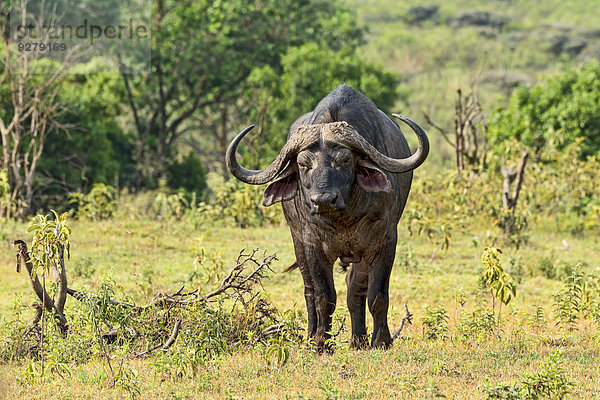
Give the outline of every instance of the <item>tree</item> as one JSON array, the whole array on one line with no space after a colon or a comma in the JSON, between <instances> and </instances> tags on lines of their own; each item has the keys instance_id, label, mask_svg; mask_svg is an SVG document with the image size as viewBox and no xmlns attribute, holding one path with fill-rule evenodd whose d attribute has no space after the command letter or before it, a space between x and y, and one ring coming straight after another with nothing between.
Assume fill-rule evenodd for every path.
<instances>
[{"instance_id":1,"label":"tree","mask_svg":"<svg viewBox=\"0 0 600 400\"><path fill-rule=\"evenodd\" d=\"M512 137L533 148L537 157L541 156L547 143L552 141L559 149L563 149L580 137L584 138L582 145L582 157L598 154L600 150L600 94L600 63L593 61L583 66L571 69L531 88L520 86L512 93L508 106L497 110L489 122L489 135L491 140L498 143Z\"/></svg>"},{"instance_id":2,"label":"tree","mask_svg":"<svg viewBox=\"0 0 600 400\"><path fill-rule=\"evenodd\" d=\"M34 179L49 133L62 128L57 118L64 110L63 105L58 100L58 91L76 51L76 46L65 51L62 60L58 61L47 58L39 51L18 51L19 31L11 32L8 26L8 13L15 11L3 4L2 16L3 32L0 48L3 54L1 61L3 69L0 78L0 133L2 153L2 163L1 168L6 170L11 191L11 200L19 204L18 211L21 216L30 208L34 192ZM43 9L33 19L28 13L28 1L23 0L12 17L18 17L22 25L34 24L38 29L44 24L47 10ZM46 42L46 38L40 38L40 42Z\"/></svg>"},{"instance_id":3,"label":"tree","mask_svg":"<svg viewBox=\"0 0 600 400\"><path fill-rule=\"evenodd\" d=\"M479 171L487 168L487 127L485 119L483 117L483 110L476 93L472 91L464 98L460 87L457 91L457 99L455 103L454 126L454 139L452 140L446 130L434 123L429 115L424 112L424 116L428 123L438 131L449 145L455 149L456 163L457 172L462 173L468 165L471 171Z\"/></svg>"},{"instance_id":4,"label":"tree","mask_svg":"<svg viewBox=\"0 0 600 400\"><path fill-rule=\"evenodd\" d=\"M353 14L342 9L337 3L324 0L306 0L295 2L280 0L223 0L218 2L205 0L156 0L153 25L151 71L137 76L123 75L129 103L135 122L136 139L135 158L138 165L136 184L140 186L144 180L150 185L165 174L167 161L176 143L184 134L201 129L211 133L211 139L223 146L229 137L228 125L232 119L232 110L252 70L266 64L278 70L281 56L288 47L301 44L316 38L334 48L344 47L349 43L356 47L362 40L362 30L358 28Z\"/></svg>"},{"instance_id":5,"label":"tree","mask_svg":"<svg viewBox=\"0 0 600 400\"><path fill-rule=\"evenodd\" d=\"M346 83L367 96L383 111L390 114L398 96L397 88L399 79L394 75L360 59L352 47L336 51L312 42L296 47L290 48L281 60L281 74L269 66L255 69L249 79L250 89L245 92L244 100L251 105L248 119L257 125L257 129L249 135L245 148L248 165L259 168L266 155L276 155L285 142L287 131L294 120L313 109L319 101L338 85Z\"/></svg>"},{"instance_id":6,"label":"tree","mask_svg":"<svg viewBox=\"0 0 600 400\"><path fill-rule=\"evenodd\" d=\"M119 183L127 185L133 180L134 167L132 158L133 138L125 132L121 122L125 116L126 108L124 103L126 96L124 87L118 69L110 67L104 59L94 58L88 62L80 63L74 66L61 84L58 96L59 102L70 105L58 119L63 125L71 127L68 131L56 132L46 145L39 164L39 171L35 185L43 195L37 196L41 204L35 204L36 208L51 202L57 208L56 201L64 201L66 192L86 192L96 183L114 184Z\"/></svg>"}]
</instances>

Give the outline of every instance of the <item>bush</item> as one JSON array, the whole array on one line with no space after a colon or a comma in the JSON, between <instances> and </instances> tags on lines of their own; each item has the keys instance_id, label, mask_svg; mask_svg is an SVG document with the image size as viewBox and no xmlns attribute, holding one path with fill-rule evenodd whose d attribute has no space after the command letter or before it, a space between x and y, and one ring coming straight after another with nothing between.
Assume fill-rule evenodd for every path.
<instances>
[{"instance_id":1,"label":"bush","mask_svg":"<svg viewBox=\"0 0 600 400\"><path fill-rule=\"evenodd\" d=\"M496 328L495 316L493 310L489 310L481 308L477 308L471 313L462 317L460 323L457 328L458 333L461 338L465 340L473 340L480 341L485 339L492 335Z\"/></svg>"},{"instance_id":2,"label":"bush","mask_svg":"<svg viewBox=\"0 0 600 400\"><path fill-rule=\"evenodd\" d=\"M579 138L584 138L582 145L581 159L598 154L600 147L600 121L597 117L600 113L600 62L594 61L581 67L573 68L562 74L529 88L522 86L513 91L508 107L498 109L488 121L490 140L498 144L512 137L532 148L539 157L547 158L543 151L549 142L554 142L559 150L563 150Z\"/></svg>"},{"instance_id":3,"label":"bush","mask_svg":"<svg viewBox=\"0 0 600 400\"><path fill-rule=\"evenodd\" d=\"M487 400L498 399L512 400L529 399L533 400L544 399L563 399L570 391L573 383L568 380L565 372L562 366L561 354L558 350L556 353L546 358L540 372L536 373L527 373L523 374L519 382L506 383L506 382L495 385L490 385L488 381L484 390Z\"/></svg>"},{"instance_id":4,"label":"bush","mask_svg":"<svg viewBox=\"0 0 600 400\"><path fill-rule=\"evenodd\" d=\"M235 180L223 181L222 177L211 172L208 176L208 185L212 193L212 195L207 203L201 203L197 210L193 212L188 216L191 218L198 218L205 222L221 221L231 225L243 228L254 226L262 226L267 224L278 223L282 220L282 213L280 203L269 208L262 206L262 194L264 186L247 185Z\"/></svg>"},{"instance_id":5,"label":"bush","mask_svg":"<svg viewBox=\"0 0 600 400\"><path fill-rule=\"evenodd\" d=\"M539 262L537 267L537 271L543 276L548 279L555 279L556 277L556 269L553 262L551 258L545 257L543 257Z\"/></svg>"},{"instance_id":6,"label":"bush","mask_svg":"<svg viewBox=\"0 0 600 400\"><path fill-rule=\"evenodd\" d=\"M206 171L200 160L191 153L190 153L181 160L176 160L168 165L167 170L167 184L169 188L176 190L180 190L182 189L188 192L203 193L206 188Z\"/></svg>"},{"instance_id":7,"label":"bush","mask_svg":"<svg viewBox=\"0 0 600 400\"><path fill-rule=\"evenodd\" d=\"M93 220L94 221L103 220L111 217L116 208L116 194L115 189L111 186L100 183L94 185L89 193L85 194L78 192L72 193L68 196L71 207L71 212L76 218Z\"/></svg>"},{"instance_id":8,"label":"bush","mask_svg":"<svg viewBox=\"0 0 600 400\"><path fill-rule=\"evenodd\" d=\"M442 307L438 307L434 308L426 307L423 318L423 324L425 328L424 334L426 334L427 339L434 340L447 338L449 331L448 325L449 317L447 311Z\"/></svg>"}]
</instances>

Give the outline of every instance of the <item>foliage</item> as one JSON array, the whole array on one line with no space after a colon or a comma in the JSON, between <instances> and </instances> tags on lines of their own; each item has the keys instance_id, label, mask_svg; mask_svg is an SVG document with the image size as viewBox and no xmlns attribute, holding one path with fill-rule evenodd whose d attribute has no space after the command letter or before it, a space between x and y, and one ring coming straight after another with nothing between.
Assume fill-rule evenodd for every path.
<instances>
[{"instance_id":1,"label":"foliage","mask_svg":"<svg viewBox=\"0 0 600 400\"><path fill-rule=\"evenodd\" d=\"M152 214L158 219L181 218L188 209L190 209L190 203L187 199L184 193L180 192L169 194L164 191L159 191L154 199L152 206Z\"/></svg>"},{"instance_id":2,"label":"foliage","mask_svg":"<svg viewBox=\"0 0 600 400\"><path fill-rule=\"evenodd\" d=\"M275 338L269 339L268 345L265 351L265 357L268 365L272 365L272 358L275 358L275 362L273 364L280 367L284 366L288 362L291 346L288 339L287 340L287 335L283 334Z\"/></svg>"},{"instance_id":3,"label":"foliage","mask_svg":"<svg viewBox=\"0 0 600 400\"><path fill-rule=\"evenodd\" d=\"M498 399L514 400L527 399L535 400L542 399L562 399L571 392L573 385L566 376L566 372L562 367L561 353L558 351L546 358L540 372L534 373L524 373L521 378L520 382L502 383L492 386L487 381L484 391L487 400Z\"/></svg>"},{"instance_id":4,"label":"foliage","mask_svg":"<svg viewBox=\"0 0 600 400\"><path fill-rule=\"evenodd\" d=\"M88 194L79 193L79 192L69 194L69 204L72 206L71 211L76 218L81 219L88 219L94 221L104 220L112 216L117 206L115 189L113 187L100 183L94 185Z\"/></svg>"},{"instance_id":5,"label":"foliage","mask_svg":"<svg viewBox=\"0 0 600 400\"><path fill-rule=\"evenodd\" d=\"M540 157L545 158L543 151L549 142L555 142L558 149L563 149L579 138L583 138L581 158L597 154L600 149L600 123L597 116L600 111L600 63L593 61L581 67L571 68L566 72L532 88L520 87L513 92L508 106L496 112L489 122L490 138L497 143L513 137L533 148Z\"/></svg>"},{"instance_id":6,"label":"foliage","mask_svg":"<svg viewBox=\"0 0 600 400\"><path fill-rule=\"evenodd\" d=\"M65 111L60 117L60 122L64 129L57 130L45 147L40 163L43 174L38 175L37 186L44 196L38 200L37 206L60 203L66 193L74 191L87 192L97 183L110 184L118 183L127 185L132 183L131 139L120 122L125 116L125 91L118 72L103 59L95 58L89 61L75 66L62 84L59 93L59 100L66 105Z\"/></svg>"},{"instance_id":7,"label":"foliage","mask_svg":"<svg viewBox=\"0 0 600 400\"><path fill-rule=\"evenodd\" d=\"M521 391L519 387L514 383L507 383L505 382L494 385L489 384L489 381L487 381L486 386L483 391L486 396L485 399L488 400L522 400Z\"/></svg>"},{"instance_id":8,"label":"foliage","mask_svg":"<svg viewBox=\"0 0 600 400\"><path fill-rule=\"evenodd\" d=\"M563 290L553 295L554 303L553 305L558 325L570 331L577 329L577 324L584 305L584 296L586 280L584 274L577 265L565 279Z\"/></svg>"},{"instance_id":9,"label":"foliage","mask_svg":"<svg viewBox=\"0 0 600 400\"><path fill-rule=\"evenodd\" d=\"M492 294L494 299L498 299L502 304L507 305L516 295L516 286L513 282L509 274L504 271L499 256L502 250L492 247L488 247L484 249L482 256L482 262L484 266L484 270L485 284Z\"/></svg>"},{"instance_id":10,"label":"foliage","mask_svg":"<svg viewBox=\"0 0 600 400\"><path fill-rule=\"evenodd\" d=\"M209 174L208 180L208 184L213 193L212 198L208 203L202 203L196 212L190 214L190 219L199 216L206 222L213 221L223 221L227 224L240 227L261 226L266 224L279 223L282 219L282 214L280 204L269 208L262 206L262 193L264 186L247 185L235 180L223 181L222 178L214 174Z\"/></svg>"},{"instance_id":11,"label":"foliage","mask_svg":"<svg viewBox=\"0 0 600 400\"><path fill-rule=\"evenodd\" d=\"M217 2L172 0L167 2L155 2L153 15L152 70L133 77L123 76L129 99L128 105L135 116L135 155L138 177L143 173L146 186L154 187L157 177L164 176L167 158L174 153L175 144L189 129L190 124L200 124L205 138L193 138L201 141L219 156L216 161L223 166L223 156L230 132L226 129L229 124L238 124L237 112L228 112L232 108L242 105L242 116L247 107L235 101L248 86L247 80L254 69L269 66L279 72L283 54L290 48L309 42L317 42L322 46L337 49L347 47L356 48L362 39L362 29L357 26L354 15L338 2L315 0L292 3L280 0L226 0Z\"/></svg>"},{"instance_id":12,"label":"foliage","mask_svg":"<svg viewBox=\"0 0 600 400\"><path fill-rule=\"evenodd\" d=\"M551 162L533 164L530 176L535 179L532 185L525 186L528 208L533 212L537 213L544 212L554 217L560 229L578 233L597 230L600 226L596 210L600 197L594 182L600 179L600 171L597 166L599 161L594 157L590 157L585 160L581 160L582 146L581 140L576 140L561 152L553 145L548 145L544 156Z\"/></svg>"},{"instance_id":13,"label":"foliage","mask_svg":"<svg viewBox=\"0 0 600 400\"><path fill-rule=\"evenodd\" d=\"M466 227L475 222L499 228L495 233L491 228L487 234L490 243L496 243L507 222L513 223L514 229L506 244L519 249L527 244L529 228L545 218L553 219L557 230L581 235L600 232L599 206L600 196L595 183L600 180L600 171L596 157L580 160L581 142L576 141L561 151L549 145L545 154L549 162L530 163L522 188L518 206L514 215L503 210L501 198L502 178L499 173L500 157L494 154L489 158L490 168L477 174L459 174L454 171L447 171L416 174L411 190L411 199L403 216L411 235L422 235L439 249L446 250L452 245L453 236L463 233ZM512 154L517 147L505 142L503 153Z\"/></svg>"},{"instance_id":14,"label":"foliage","mask_svg":"<svg viewBox=\"0 0 600 400\"><path fill-rule=\"evenodd\" d=\"M11 199L11 193L10 186L8 180L7 171L4 169L0 169L0 219L9 218L12 214L13 203Z\"/></svg>"},{"instance_id":15,"label":"foliage","mask_svg":"<svg viewBox=\"0 0 600 400\"><path fill-rule=\"evenodd\" d=\"M424 336L426 331L427 339L434 340L447 338L449 331L448 325L449 317L447 311L442 307L438 307L434 308L426 307L422 321L424 326Z\"/></svg>"},{"instance_id":16,"label":"foliage","mask_svg":"<svg viewBox=\"0 0 600 400\"><path fill-rule=\"evenodd\" d=\"M38 222L29 226L27 231L33 235L32 243L29 254L35 270L49 271L51 263L55 265L60 265L63 252L67 259L70 258L70 241L71 229L67 223L68 216L67 212L60 215L53 211L54 220L49 220L48 215L37 215Z\"/></svg>"},{"instance_id":17,"label":"foliage","mask_svg":"<svg viewBox=\"0 0 600 400\"><path fill-rule=\"evenodd\" d=\"M177 190L184 190L188 192L203 193L206 188L206 170L199 158L191 152L180 160L176 159L167 166L167 184L169 188Z\"/></svg>"},{"instance_id":18,"label":"foliage","mask_svg":"<svg viewBox=\"0 0 600 400\"><path fill-rule=\"evenodd\" d=\"M552 398L563 399L566 395L570 393L570 390L573 385L568 379L562 366L561 353L558 351L545 359L541 372L537 373L526 373L522 378L522 391L524 399L530 399L534 400L548 398Z\"/></svg>"},{"instance_id":19,"label":"foliage","mask_svg":"<svg viewBox=\"0 0 600 400\"><path fill-rule=\"evenodd\" d=\"M457 332L462 339L467 340L483 341L489 338L496 330L496 324L494 311L483 308L475 308L470 314L462 315L459 325L457 327Z\"/></svg>"}]
</instances>

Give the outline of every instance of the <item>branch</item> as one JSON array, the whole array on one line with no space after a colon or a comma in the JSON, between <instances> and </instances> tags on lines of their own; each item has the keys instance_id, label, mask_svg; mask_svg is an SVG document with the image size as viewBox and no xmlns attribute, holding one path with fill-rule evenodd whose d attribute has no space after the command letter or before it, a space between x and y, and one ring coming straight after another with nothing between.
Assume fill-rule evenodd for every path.
<instances>
[{"instance_id":1,"label":"branch","mask_svg":"<svg viewBox=\"0 0 600 400\"><path fill-rule=\"evenodd\" d=\"M98 304L106 302L114 306L118 306L133 309L137 312L140 313L156 306L160 304L168 306L183 305L191 303L198 299L198 290L186 293L181 293L183 285L178 291L172 294L166 294L159 293L147 304L143 306L136 306L136 305L120 301L109 299L105 299L91 294L85 293L69 288L67 288L66 292L79 301L84 302L89 300L94 301Z\"/></svg>"},{"instance_id":2,"label":"branch","mask_svg":"<svg viewBox=\"0 0 600 400\"><path fill-rule=\"evenodd\" d=\"M255 283L259 283L261 279L265 277L265 270L273 271L270 267L271 262L278 259L275 254L265 257L261 263L257 262L254 257L258 249L254 249L250 254L243 254L244 250L240 251L236 263L236 265L222 282L219 288L204 296L205 301L213 297L220 295L230 289L234 289L237 295L237 300L241 300L244 304L243 295L251 292L252 287ZM244 274L248 262L256 265L255 269L247 275Z\"/></svg>"},{"instance_id":3,"label":"branch","mask_svg":"<svg viewBox=\"0 0 600 400\"><path fill-rule=\"evenodd\" d=\"M508 167L506 162L506 158L502 154L502 161L501 172L504 178L503 187L503 194L502 198L503 202L503 207L506 209L514 209L517 203L522 184L525 168L529 154L527 150L523 150L521 157L516 169L512 166ZM510 193L510 187L513 182L515 182L512 195Z\"/></svg>"},{"instance_id":4,"label":"branch","mask_svg":"<svg viewBox=\"0 0 600 400\"><path fill-rule=\"evenodd\" d=\"M403 329L406 322L408 322L408 324L412 324L412 320L411 319L413 316L413 314L409 312L408 308L406 304L404 304L405 311L405 315L401 320L400 324L397 330L393 332L392 337L392 341L399 337L401 332Z\"/></svg>"},{"instance_id":5,"label":"branch","mask_svg":"<svg viewBox=\"0 0 600 400\"><path fill-rule=\"evenodd\" d=\"M515 204L517 203L521 188L526 165L529 154L527 150L523 150L521 158L517 166L517 175L513 192L512 198Z\"/></svg>"},{"instance_id":6,"label":"branch","mask_svg":"<svg viewBox=\"0 0 600 400\"><path fill-rule=\"evenodd\" d=\"M448 136L447 132L442 128L435 124L430 117L424 110L423 113L425 119L427 123L436 129L450 146L454 147L457 145L451 141Z\"/></svg>"},{"instance_id":7,"label":"branch","mask_svg":"<svg viewBox=\"0 0 600 400\"><path fill-rule=\"evenodd\" d=\"M17 272L20 272L21 267L24 263L28 272L33 290L39 299L45 306L47 311L54 313L58 325L64 337L67 335L68 329L67 321L62 311L58 309L56 305L40 282L33 268L33 264L29 261L30 259L26 243L21 240L15 240L12 245L17 248ZM37 317L33 320L36 321Z\"/></svg>"},{"instance_id":8,"label":"branch","mask_svg":"<svg viewBox=\"0 0 600 400\"><path fill-rule=\"evenodd\" d=\"M174 325L172 332L170 336L164 344L158 344L142 352L135 353L135 357L143 357L148 356L154 351L160 348L166 350L172 346L175 342L178 336L182 322L182 319L177 319Z\"/></svg>"},{"instance_id":9,"label":"branch","mask_svg":"<svg viewBox=\"0 0 600 400\"><path fill-rule=\"evenodd\" d=\"M163 350L165 350L172 346L176 340L179 333L182 321L181 319L177 319L174 326L173 330L170 336L167 341L166 341L162 347Z\"/></svg>"},{"instance_id":10,"label":"branch","mask_svg":"<svg viewBox=\"0 0 600 400\"><path fill-rule=\"evenodd\" d=\"M64 313L64 308L66 300L68 285L66 273L66 269L64 255L65 247L61 244L59 248L59 257L60 271L54 261L52 264L54 275L57 285L57 298L56 305L59 310ZM57 223L55 230L55 234L60 241L61 234L58 230L59 225Z\"/></svg>"}]
</instances>

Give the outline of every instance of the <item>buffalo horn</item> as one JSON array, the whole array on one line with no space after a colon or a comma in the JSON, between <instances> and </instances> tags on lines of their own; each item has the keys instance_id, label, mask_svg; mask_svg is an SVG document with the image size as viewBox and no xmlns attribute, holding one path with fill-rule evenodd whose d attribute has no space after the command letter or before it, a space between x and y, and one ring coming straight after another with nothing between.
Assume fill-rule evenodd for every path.
<instances>
[{"instance_id":1,"label":"buffalo horn","mask_svg":"<svg viewBox=\"0 0 600 400\"><path fill-rule=\"evenodd\" d=\"M250 184L260 185L269 182L278 175L287 164L291 158L295 156L299 150L318 139L317 132L309 131L309 135L292 135L283 147L278 155L272 163L267 167L261 170L249 170L240 165L236 158L236 152L238 145L243 138L250 130L254 128L253 124L242 131L233 139L228 148L226 154L226 163L231 174L241 181Z\"/></svg>"},{"instance_id":2,"label":"buffalo horn","mask_svg":"<svg viewBox=\"0 0 600 400\"><path fill-rule=\"evenodd\" d=\"M415 169L424 162L429 152L429 142L426 134L418 124L406 117L395 114L391 114L395 117L404 122L411 127L416 134L418 139L418 148L416 152L408 158L400 159L391 158L381 153L353 128L344 122L340 123L342 129L332 129L331 133L333 134L335 140L340 141L346 145L355 147L362 151L376 164L381 168L392 173L404 173Z\"/></svg>"}]
</instances>

